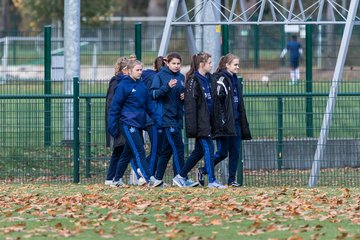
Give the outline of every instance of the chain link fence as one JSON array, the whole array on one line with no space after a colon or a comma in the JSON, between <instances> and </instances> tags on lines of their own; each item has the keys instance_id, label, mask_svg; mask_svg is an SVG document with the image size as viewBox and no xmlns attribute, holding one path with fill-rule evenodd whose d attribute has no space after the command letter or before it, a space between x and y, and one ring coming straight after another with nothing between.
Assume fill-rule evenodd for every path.
<instances>
[{"instance_id":1,"label":"chain link fence","mask_svg":"<svg viewBox=\"0 0 360 240\"><path fill-rule=\"evenodd\" d=\"M10 34L0 39L0 54L2 61L0 76L0 180L4 182L72 182L77 173L81 182L103 183L112 150L105 147L105 96L109 80L114 73L113 66L118 56L128 56L136 53L136 43L142 46L141 58L146 68L150 68L159 48L163 24L143 23L142 28L142 39L136 39L133 23L123 23L108 28L81 30L81 72L79 84L79 115L67 111L66 102L74 96L66 93L63 75L64 67L62 29L52 29L51 52L51 81L45 81L45 65L50 63L44 57L44 31ZM299 39L306 53L311 55L303 54L300 66L301 81L296 85L289 85L290 78L288 61L278 58L290 35L280 26L230 26L229 31L229 39L221 39L228 42L230 51L240 57L241 76L243 80L245 102L248 118L254 140L242 142L242 148L243 174L238 175L245 186L306 186L308 181L327 100L338 50L342 34L342 27L320 26L313 26L309 35L304 34L304 29L300 26ZM359 74L360 66L359 29L355 27L330 129L329 139L319 179L319 185L360 186L360 126L359 122L360 110L360 91ZM182 56L184 74L190 61L184 29L180 27L174 27L169 51L178 51ZM74 136L73 124L65 125L66 119L78 115L79 129L79 149L74 148L73 138L67 139L66 136ZM225 180L227 173L225 165L215 168L220 179ZM184 139L187 153L192 150L194 140ZM165 182L170 183L173 176L172 167L168 167ZM79 152L79 172L74 167L74 153ZM306 44L305 37L311 37L310 45ZM196 41L202 42L202 38L196 36ZM311 68L306 64L311 58ZM195 170L191 177L195 178Z\"/></svg>"}]
</instances>

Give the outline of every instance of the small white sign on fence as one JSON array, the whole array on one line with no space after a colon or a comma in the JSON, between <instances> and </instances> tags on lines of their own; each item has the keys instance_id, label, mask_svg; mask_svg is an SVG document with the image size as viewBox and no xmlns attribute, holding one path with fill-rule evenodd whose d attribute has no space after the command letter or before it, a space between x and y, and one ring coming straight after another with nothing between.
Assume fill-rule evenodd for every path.
<instances>
[{"instance_id":1,"label":"small white sign on fence","mask_svg":"<svg viewBox=\"0 0 360 240\"><path fill-rule=\"evenodd\" d=\"M53 55L52 58L51 75L52 81L64 81L64 56L62 55Z\"/></svg>"}]
</instances>

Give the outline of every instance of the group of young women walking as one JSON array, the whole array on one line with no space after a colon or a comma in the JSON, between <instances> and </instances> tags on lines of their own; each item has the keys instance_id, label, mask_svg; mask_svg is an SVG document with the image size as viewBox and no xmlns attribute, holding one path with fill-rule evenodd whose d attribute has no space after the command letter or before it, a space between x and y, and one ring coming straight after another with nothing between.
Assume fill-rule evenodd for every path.
<instances>
[{"instance_id":1,"label":"group of young women walking","mask_svg":"<svg viewBox=\"0 0 360 240\"><path fill-rule=\"evenodd\" d=\"M212 58L210 54L201 52L192 56L190 69L186 74L186 78L180 71L182 59L178 53L171 53L164 57L157 57L154 62L154 70L143 70L143 64L137 60L128 61L125 57L118 59L115 69L115 75L110 82L107 97L107 130L113 140L113 151L106 177L105 184L119 187L124 186L123 176L130 161L137 176L139 185L147 184L153 187L164 186L163 178L169 161L173 155L174 184L180 187L193 187L205 184L204 175L208 176L208 188L223 188L227 187L216 180L214 167L229 155L229 178L226 185L236 187L240 186L236 181L236 172L242 139L251 139L248 121L246 116L242 94L242 85L238 83L239 58L231 53L220 58L219 66L212 75ZM185 118L185 131L188 138L195 138L194 150L184 162L184 146L182 132ZM198 168L198 181L193 181L188 178L188 174L203 157L205 163L204 167ZM143 129L148 132L151 144L150 154L146 157L142 135ZM217 150L215 154L213 140L216 140Z\"/></svg>"}]
</instances>

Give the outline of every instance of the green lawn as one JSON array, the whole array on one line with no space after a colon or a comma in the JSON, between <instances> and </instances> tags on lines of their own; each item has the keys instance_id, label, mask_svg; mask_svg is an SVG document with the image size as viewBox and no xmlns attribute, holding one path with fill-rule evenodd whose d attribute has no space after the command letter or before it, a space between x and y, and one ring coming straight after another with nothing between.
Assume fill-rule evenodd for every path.
<instances>
[{"instance_id":1,"label":"green lawn","mask_svg":"<svg viewBox=\"0 0 360 240\"><path fill-rule=\"evenodd\" d=\"M51 185L47 184L35 185L1 184L0 189L0 234L5 239L99 239L104 238L127 239L337 239L360 239L360 191L357 187L348 189L342 188L247 188L215 190L200 187L191 189L169 188L149 189L145 187L113 188L100 185Z\"/></svg>"}]
</instances>

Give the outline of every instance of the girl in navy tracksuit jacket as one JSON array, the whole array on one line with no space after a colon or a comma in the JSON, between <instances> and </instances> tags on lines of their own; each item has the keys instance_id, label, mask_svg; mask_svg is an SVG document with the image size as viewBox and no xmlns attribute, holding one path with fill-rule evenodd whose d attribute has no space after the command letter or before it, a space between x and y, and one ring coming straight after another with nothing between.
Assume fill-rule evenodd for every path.
<instances>
[{"instance_id":1,"label":"girl in navy tracksuit jacket","mask_svg":"<svg viewBox=\"0 0 360 240\"><path fill-rule=\"evenodd\" d=\"M120 134L117 138L112 138L108 131L107 132L108 126L108 114L116 86L127 74L127 70L126 67L129 60L125 57L119 57L116 62L114 69L115 69L115 75L110 79L109 85L106 96L106 108L105 112L106 130L106 147L112 147L113 149L111 157L110 162L106 175L105 185L113 185L113 180L115 176L116 170L117 165L120 158L120 156L123 151L125 144L125 138ZM137 165L132 160L131 163L136 172ZM141 177L136 173L137 179ZM144 181L139 181L140 184Z\"/></svg>"},{"instance_id":2,"label":"girl in navy tracksuit jacket","mask_svg":"<svg viewBox=\"0 0 360 240\"><path fill-rule=\"evenodd\" d=\"M106 146L113 149L108 169L106 175L105 185L109 185L114 186L114 179L118 162L123 151L125 144L126 140L122 134L115 138L112 138L108 131L107 132L108 126L108 115L115 89L118 84L128 73L126 67L129 60L125 57L119 57L116 62L114 67L115 71L114 75L110 80L106 96L106 107L105 111L106 131ZM141 185L145 183L145 179L139 179L141 178L137 171L137 164L131 159L131 164L134 170L136 176L138 180L138 184Z\"/></svg>"},{"instance_id":3,"label":"girl in navy tracksuit jacket","mask_svg":"<svg viewBox=\"0 0 360 240\"><path fill-rule=\"evenodd\" d=\"M148 165L146 161L145 151L141 132L146 123L146 115L148 112L151 116L153 115L151 103L147 100L149 99L148 90L143 81L141 81L142 67L142 62L135 60L128 63L127 68L129 72L129 75L123 78L121 82L117 85L113 99L110 107L109 116L109 132L115 139L120 133L120 129L126 140L126 144L118 164L114 181L116 182L119 187L124 186L122 178L131 159L134 158L140 170L139 174L141 174L150 185L154 185L154 177L150 174Z\"/></svg>"},{"instance_id":4,"label":"girl in navy tracksuit jacket","mask_svg":"<svg viewBox=\"0 0 360 240\"><path fill-rule=\"evenodd\" d=\"M185 104L185 123L186 133L189 138L196 138L195 143L195 147L191 154L188 158L180 172L173 180L174 183L180 187L184 187L184 175L185 177L203 156L207 170L209 182L209 187L214 188L222 188L226 187L222 185L216 180L214 172L214 147L211 135L212 124L211 119L213 112L211 90L211 81L215 81L210 72L212 68L212 59L210 54L201 51L200 53L193 55L190 70L186 75L185 92L185 96L184 100Z\"/></svg>"},{"instance_id":5,"label":"girl in navy tracksuit jacket","mask_svg":"<svg viewBox=\"0 0 360 240\"><path fill-rule=\"evenodd\" d=\"M150 90L151 97L156 100L156 110L155 117L159 127L163 129L164 133L164 137L163 146L158 161L155 178L162 181L170 157L173 155L174 167L174 175L178 174L183 166L184 162L184 147L181 130L183 126L183 115L184 79L184 75L180 73L181 62L182 60L180 55L176 53L170 53L166 58L166 66L161 69L160 72L155 75ZM188 179L187 184L191 185L194 183L189 180Z\"/></svg>"},{"instance_id":6,"label":"girl in navy tracksuit jacket","mask_svg":"<svg viewBox=\"0 0 360 240\"><path fill-rule=\"evenodd\" d=\"M154 175L156 170L157 162L158 157L162 147L163 138L164 134L163 133L163 129L158 127L155 123L153 119L147 115L146 131L147 131L150 139L151 147L150 153L147 157L147 161L149 165L151 174ZM149 91L154 77L160 70L164 65L164 59L161 55L155 58L153 65L154 69L147 69L142 72L142 78L145 84L148 87ZM150 101L155 101L154 99L150 98Z\"/></svg>"}]
</instances>

